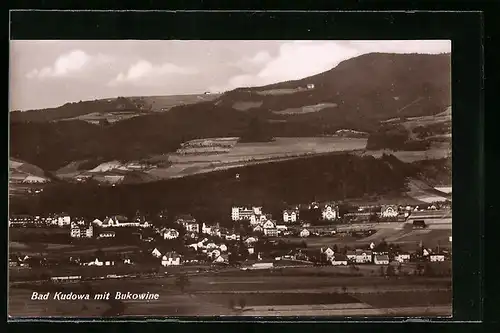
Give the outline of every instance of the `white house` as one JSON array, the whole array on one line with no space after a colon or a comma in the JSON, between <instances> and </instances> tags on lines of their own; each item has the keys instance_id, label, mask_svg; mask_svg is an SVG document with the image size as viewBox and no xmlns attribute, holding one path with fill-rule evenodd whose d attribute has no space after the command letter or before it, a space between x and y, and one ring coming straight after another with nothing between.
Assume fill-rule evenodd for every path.
<instances>
[{"instance_id":1,"label":"white house","mask_svg":"<svg viewBox=\"0 0 500 333\"><path fill-rule=\"evenodd\" d=\"M161 253L156 247L152 252L152 254L153 256L158 258L161 257Z\"/></svg>"},{"instance_id":2,"label":"white house","mask_svg":"<svg viewBox=\"0 0 500 333\"><path fill-rule=\"evenodd\" d=\"M334 220L338 218L338 207L330 204L326 204L328 205L325 205L322 211L322 218L325 220Z\"/></svg>"},{"instance_id":3,"label":"white house","mask_svg":"<svg viewBox=\"0 0 500 333\"><path fill-rule=\"evenodd\" d=\"M175 239L179 237L179 231L178 231L175 229L164 229L166 230L162 230L163 238L168 240Z\"/></svg>"},{"instance_id":4,"label":"white house","mask_svg":"<svg viewBox=\"0 0 500 333\"><path fill-rule=\"evenodd\" d=\"M299 213L298 210L284 210L283 213L283 221L286 223L293 223L297 222L299 217Z\"/></svg>"},{"instance_id":5,"label":"white house","mask_svg":"<svg viewBox=\"0 0 500 333\"><path fill-rule=\"evenodd\" d=\"M251 236L247 238L244 241L244 242L247 246L254 243L258 241L259 240L255 237Z\"/></svg>"},{"instance_id":6,"label":"white house","mask_svg":"<svg viewBox=\"0 0 500 333\"><path fill-rule=\"evenodd\" d=\"M57 217L57 223L59 227L61 227L65 226L70 225L71 221L71 217L68 215L62 215Z\"/></svg>"},{"instance_id":7,"label":"white house","mask_svg":"<svg viewBox=\"0 0 500 333\"><path fill-rule=\"evenodd\" d=\"M308 84L307 85L307 89L314 89L315 87L315 85L310 83Z\"/></svg>"},{"instance_id":8,"label":"white house","mask_svg":"<svg viewBox=\"0 0 500 333\"><path fill-rule=\"evenodd\" d=\"M277 231L275 223L272 221L268 220L262 225L263 231L266 236L273 236L271 237L277 236Z\"/></svg>"},{"instance_id":9,"label":"white house","mask_svg":"<svg viewBox=\"0 0 500 333\"><path fill-rule=\"evenodd\" d=\"M257 225L253 228L253 232L257 232L262 233L263 231L263 227L261 225Z\"/></svg>"},{"instance_id":10,"label":"white house","mask_svg":"<svg viewBox=\"0 0 500 333\"><path fill-rule=\"evenodd\" d=\"M254 247L250 246L252 247L248 247L248 253L250 254L254 254L255 250Z\"/></svg>"},{"instance_id":11,"label":"white house","mask_svg":"<svg viewBox=\"0 0 500 333\"><path fill-rule=\"evenodd\" d=\"M355 262L358 263L371 263L372 261L372 251L370 250L363 250L357 249L355 253Z\"/></svg>"},{"instance_id":12,"label":"white house","mask_svg":"<svg viewBox=\"0 0 500 333\"><path fill-rule=\"evenodd\" d=\"M164 255L163 255L161 263L162 266L177 266L181 264L181 256L175 252L169 252Z\"/></svg>"},{"instance_id":13,"label":"white house","mask_svg":"<svg viewBox=\"0 0 500 333\"><path fill-rule=\"evenodd\" d=\"M228 261L228 256L224 254L222 254L215 258L213 262L216 263L227 263Z\"/></svg>"},{"instance_id":14,"label":"white house","mask_svg":"<svg viewBox=\"0 0 500 333\"><path fill-rule=\"evenodd\" d=\"M226 245L225 244L221 244L219 247L219 250L222 252L226 252L228 249Z\"/></svg>"},{"instance_id":15,"label":"white house","mask_svg":"<svg viewBox=\"0 0 500 333\"><path fill-rule=\"evenodd\" d=\"M326 256L327 260L331 260L333 258L335 253L334 252L332 249L328 247L329 248L323 249L325 248L321 248L321 253L325 254Z\"/></svg>"},{"instance_id":16,"label":"white house","mask_svg":"<svg viewBox=\"0 0 500 333\"><path fill-rule=\"evenodd\" d=\"M432 262L440 262L445 261L445 256L442 254L432 254L429 256L429 260Z\"/></svg>"},{"instance_id":17,"label":"white house","mask_svg":"<svg viewBox=\"0 0 500 333\"><path fill-rule=\"evenodd\" d=\"M375 254L374 257L374 263L377 265L388 265L389 263L389 259L388 255L382 254Z\"/></svg>"},{"instance_id":18,"label":"white house","mask_svg":"<svg viewBox=\"0 0 500 333\"><path fill-rule=\"evenodd\" d=\"M398 207L394 205L384 205L386 206L382 206L381 210L381 214L380 214L382 218L395 218L397 217L399 213L398 211Z\"/></svg>"},{"instance_id":19,"label":"white house","mask_svg":"<svg viewBox=\"0 0 500 333\"><path fill-rule=\"evenodd\" d=\"M304 238L305 237L309 237L310 235L310 234L309 230L305 229L304 229L300 232L299 236Z\"/></svg>"},{"instance_id":20,"label":"white house","mask_svg":"<svg viewBox=\"0 0 500 333\"><path fill-rule=\"evenodd\" d=\"M102 226L103 222L102 221L98 219L94 219L92 223L98 226Z\"/></svg>"},{"instance_id":21,"label":"white house","mask_svg":"<svg viewBox=\"0 0 500 333\"><path fill-rule=\"evenodd\" d=\"M401 263L408 262L410 259L410 254L404 253L399 253L401 254L397 254L394 259L398 262Z\"/></svg>"}]
</instances>

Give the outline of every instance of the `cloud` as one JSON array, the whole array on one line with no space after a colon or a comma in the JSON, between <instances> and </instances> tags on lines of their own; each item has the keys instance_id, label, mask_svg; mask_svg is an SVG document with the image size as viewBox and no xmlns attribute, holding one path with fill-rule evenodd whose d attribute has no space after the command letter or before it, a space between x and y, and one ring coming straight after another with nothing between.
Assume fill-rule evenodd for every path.
<instances>
[{"instance_id":1,"label":"cloud","mask_svg":"<svg viewBox=\"0 0 500 333\"><path fill-rule=\"evenodd\" d=\"M251 57L245 57L241 59L235 63L236 66L242 68L246 68L250 66L255 66L264 65L270 61L272 60L272 56L266 51L260 51L253 56Z\"/></svg>"},{"instance_id":2,"label":"cloud","mask_svg":"<svg viewBox=\"0 0 500 333\"><path fill-rule=\"evenodd\" d=\"M159 65L155 65L145 60L141 60L130 66L127 72L121 72L112 80L107 84L112 86L123 83L151 83L149 80L157 78L166 75L188 75L195 74L199 71L190 67L183 67L170 63L166 63Z\"/></svg>"},{"instance_id":3,"label":"cloud","mask_svg":"<svg viewBox=\"0 0 500 333\"><path fill-rule=\"evenodd\" d=\"M108 56L100 54L93 56L89 55L83 51L79 50L75 50L58 57L53 65L41 68L42 69L34 69L27 73L26 77L30 79L36 78L41 79L51 77L63 77L80 72L89 67L89 65L97 65L111 62L112 58Z\"/></svg>"},{"instance_id":4,"label":"cloud","mask_svg":"<svg viewBox=\"0 0 500 333\"><path fill-rule=\"evenodd\" d=\"M402 40L400 41L297 41L283 42L277 56L273 58L266 52L259 52L254 57L241 59L240 64L255 63L260 64L260 69L252 73L240 74L231 78L224 84L211 87L211 91L226 91L241 87L260 86L284 81L300 79L326 71L336 66L344 60L364 54L374 52L401 53L440 53L451 52L451 41L443 40L427 40L423 41L415 40Z\"/></svg>"}]
</instances>

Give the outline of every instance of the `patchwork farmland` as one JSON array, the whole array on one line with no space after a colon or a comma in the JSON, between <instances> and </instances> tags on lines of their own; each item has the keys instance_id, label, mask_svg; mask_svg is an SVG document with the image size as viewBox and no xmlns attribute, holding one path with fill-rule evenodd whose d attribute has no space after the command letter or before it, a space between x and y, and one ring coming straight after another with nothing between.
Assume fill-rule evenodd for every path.
<instances>
[{"instance_id":1,"label":"patchwork farmland","mask_svg":"<svg viewBox=\"0 0 500 333\"><path fill-rule=\"evenodd\" d=\"M253 164L271 162L308 156L338 152L355 151L365 149L367 138L351 138L335 136L328 137L307 137L301 138L279 137L272 142L252 143L239 143L237 138L212 138L193 140L185 143L174 153L162 155L157 155L145 160L148 167L139 168L134 165L142 165L138 162L122 163L115 161L109 161L101 164L90 170L70 170L65 166L57 176L64 178L94 177L124 179L126 173L134 172L143 176L143 181L151 181L163 179L174 178L244 166Z\"/></svg>"}]
</instances>

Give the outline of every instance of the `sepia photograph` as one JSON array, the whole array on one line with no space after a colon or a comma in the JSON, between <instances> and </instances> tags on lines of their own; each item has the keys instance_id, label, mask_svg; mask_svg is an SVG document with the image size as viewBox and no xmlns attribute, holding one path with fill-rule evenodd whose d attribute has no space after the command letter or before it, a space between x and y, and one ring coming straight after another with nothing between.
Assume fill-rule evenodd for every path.
<instances>
[{"instance_id":1,"label":"sepia photograph","mask_svg":"<svg viewBox=\"0 0 500 333\"><path fill-rule=\"evenodd\" d=\"M14 40L9 41L9 133L8 318L68 318L289 317L317 317L348 318L407 317L451 318L452 312L452 131L451 40Z\"/></svg>"}]
</instances>

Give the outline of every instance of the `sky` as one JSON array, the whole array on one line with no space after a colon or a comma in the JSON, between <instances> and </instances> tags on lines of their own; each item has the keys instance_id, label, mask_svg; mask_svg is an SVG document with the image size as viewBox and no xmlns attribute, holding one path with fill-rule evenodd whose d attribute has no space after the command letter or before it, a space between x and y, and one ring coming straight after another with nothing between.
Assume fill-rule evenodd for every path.
<instances>
[{"instance_id":1,"label":"sky","mask_svg":"<svg viewBox=\"0 0 500 333\"><path fill-rule=\"evenodd\" d=\"M207 92L222 92L239 87L250 87L303 78L329 70L347 59L371 52L402 53L419 53L434 54L451 52L451 40L351 41L229 41L129 40L50 40L10 40L10 87L9 110L26 110L60 106L65 103L121 96L145 96L195 94Z\"/></svg>"}]
</instances>

